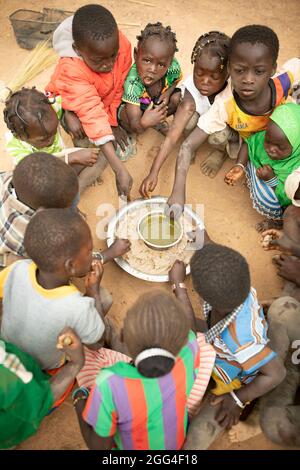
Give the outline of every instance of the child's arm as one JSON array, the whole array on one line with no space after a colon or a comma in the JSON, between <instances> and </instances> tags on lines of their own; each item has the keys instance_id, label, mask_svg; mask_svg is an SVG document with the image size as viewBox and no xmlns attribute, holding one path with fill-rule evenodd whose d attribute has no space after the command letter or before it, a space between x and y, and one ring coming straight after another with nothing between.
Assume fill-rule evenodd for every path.
<instances>
[{"instance_id":1,"label":"child's arm","mask_svg":"<svg viewBox=\"0 0 300 470\"><path fill-rule=\"evenodd\" d=\"M82 416L86 404L86 400L80 400L76 402L75 408L82 436L87 446L91 450L108 450L112 449L113 445L113 437L103 437L99 436L89 424L85 422ZM76 397L81 395L77 392ZM83 392L82 396L84 396Z\"/></svg>"},{"instance_id":2,"label":"child's arm","mask_svg":"<svg viewBox=\"0 0 300 470\"><path fill-rule=\"evenodd\" d=\"M103 264L105 264L121 256L122 256L129 251L131 246L131 242L127 239L118 239L114 241L114 242L110 247L106 249L101 252L103 259Z\"/></svg>"},{"instance_id":3,"label":"child's arm","mask_svg":"<svg viewBox=\"0 0 300 470\"><path fill-rule=\"evenodd\" d=\"M175 295L184 308L186 312L188 319L190 323L190 328L196 333L196 321L195 314L188 295L186 288L179 285L183 284L186 276L186 266L182 261L176 260L174 264L169 272L169 281L172 286L174 290Z\"/></svg>"},{"instance_id":4,"label":"child's arm","mask_svg":"<svg viewBox=\"0 0 300 470\"><path fill-rule=\"evenodd\" d=\"M237 161L235 165L226 173L224 180L228 185L232 186L244 175L245 169L249 159L248 154L248 147L247 143L244 142L242 145L238 155Z\"/></svg>"},{"instance_id":5,"label":"child's arm","mask_svg":"<svg viewBox=\"0 0 300 470\"><path fill-rule=\"evenodd\" d=\"M126 168L117 156L112 142L109 142L101 147L104 155L108 161L111 167L115 174L117 190L119 195L121 196L123 195L129 198L132 185L133 181L131 176Z\"/></svg>"},{"instance_id":6,"label":"child's arm","mask_svg":"<svg viewBox=\"0 0 300 470\"><path fill-rule=\"evenodd\" d=\"M89 297L94 298L97 310L104 323L104 314L101 300L100 291L100 284L103 274L103 267L101 262L94 260L92 264L92 269L87 275L85 281L86 294L85 295Z\"/></svg>"},{"instance_id":7,"label":"child's arm","mask_svg":"<svg viewBox=\"0 0 300 470\"><path fill-rule=\"evenodd\" d=\"M152 101L143 114L141 110L139 105L134 104L130 103L125 103L125 110L124 108L125 115L125 119L122 120L122 125L130 132L134 132L140 134L144 132L147 128L153 127L159 124L164 121L167 115L167 105L163 101L160 105L153 107Z\"/></svg>"},{"instance_id":8,"label":"child's arm","mask_svg":"<svg viewBox=\"0 0 300 470\"><path fill-rule=\"evenodd\" d=\"M286 373L284 366L278 358L275 357L259 369L258 375L247 385L242 386L240 389L234 391L234 393L240 401L244 404L264 395L273 389L284 380ZM229 392L219 397L216 397L211 403L214 405L220 405L215 417L216 421L223 427L229 429L238 422L242 409L237 404L234 398Z\"/></svg>"},{"instance_id":9,"label":"child's arm","mask_svg":"<svg viewBox=\"0 0 300 470\"><path fill-rule=\"evenodd\" d=\"M95 145L100 146L104 154L116 175L118 189L120 194L128 195L132 181L128 172L118 158L115 152L113 144L114 136L101 98L95 86L90 82L90 78L87 74L86 70L78 59L61 59L56 71L55 85L57 90L61 95L64 108L74 112L80 120L86 135Z\"/></svg>"},{"instance_id":10,"label":"child's arm","mask_svg":"<svg viewBox=\"0 0 300 470\"><path fill-rule=\"evenodd\" d=\"M76 334L72 329L67 327L60 333L58 339L63 335L68 336L71 340L71 344L63 346L60 350L66 354L68 358L68 362L61 368L57 374L50 378L49 382L54 399L54 402L60 398L63 394L67 388L74 380L84 364L84 356L83 347L81 342L79 338Z\"/></svg>"},{"instance_id":11,"label":"child's arm","mask_svg":"<svg viewBox=\"0 0 300 470\"><path fill-rule=\"evenodd\" d=\"M171 195L166 203L170 206L170 211L176 216L183 211L186 197L186 180L193 153L205 142L208 136L204 131L197 126L183 143L181 146L176 162L175 179Z\"/></svg>"},{"instance_id":12,"label":"child's arm","mask_svg":"<svg viewBox=\"0 0 300 470\"><path fill-rule=\"evenodd\" d=\"M186 89L183 100L178 108L169 130L161 146L158 154L153 161L149 174L143 181L139 190L141 195L148 198L150 192L154 191L156 186L159 173L162 166L181 136L186 126L196 109L195 102L191 94Z\"/></svg>"}]
</instances>

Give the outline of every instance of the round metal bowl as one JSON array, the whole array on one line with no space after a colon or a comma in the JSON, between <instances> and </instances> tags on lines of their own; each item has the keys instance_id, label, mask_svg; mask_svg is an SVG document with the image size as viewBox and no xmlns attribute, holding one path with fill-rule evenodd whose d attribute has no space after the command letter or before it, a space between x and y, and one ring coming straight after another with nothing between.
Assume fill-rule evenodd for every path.
<instances>
[{"instance_id":1,"label":"round metal bowl","mask_svg":"<svg viewBox=\"0 0 300 470\"><path fill-rule=\"evenodd\" d=\"M123 206L110 221L108 225L107 236L107 246L110 247L114 242L116 238L115 233L116 228L120 220L125 216L127 212L143 207L147 207L149 204L157 206L157 210L166 205L167 199L166 197L157 196L150 199L138 199ZM123 258L119 257L114 260L123 270L137 278L151 282L168 282L168 275L148 274L134 268ZM204 229L204 225L202 220L196 213L192 211L190 207L185 206L184 213L191 217L191 218L195 223L195 227L198 226L202 229ZM190 265L187 265L185 274L190 275Z\"/></svg>"},{"instance_id":2,"label":"round metal bowl","mask_svg":"<svg viewBox=\"0 0 300 470\"><path fill-rule=\"evenodd\" d=\"M151 215L160 214L164 217L164 213L163 210L153 210L155 211L150 211L146 214L141 217L138 223L137 228L138 234L142 241L149 247L153 249L163 251L168 249L174 246L180 242L183 236L183 228L181 223L177 221L174 222L180 227L180 234L178 238L171 243L167 245L161 245L153 243L146 239L142 233L141 228L141 226L144 220Z\"/></svg>"}]
</instances>

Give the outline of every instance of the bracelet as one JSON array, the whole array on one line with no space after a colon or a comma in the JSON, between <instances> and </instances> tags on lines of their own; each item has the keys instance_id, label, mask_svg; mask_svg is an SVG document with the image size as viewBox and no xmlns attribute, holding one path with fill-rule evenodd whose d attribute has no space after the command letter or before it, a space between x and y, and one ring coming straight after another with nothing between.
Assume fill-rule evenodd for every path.
<instances>
[{"instance_id":1,"label":"bracelet","mask_svg":"<svg viewBox=\"0 0 300 470\"><path fill-rule=\"evenodd\" d=\"M244 409L245 408L247 403L245 404L243 404L236 394L232 391L230 391L230 394L238 406L242 409Z\"/></svg>"},{"instance_id":2,"label":"bracelet","mask_svg":"<svg viewBox=\"0 0 300 470\"><path fill-rule=\"evenodd\" d=\"M181 283L175 284L177 283L172 284L172 290L174 293L176 289L179 288L187 290L187 288L185 284L186 283L179 282Z\"/></svg>"},{"instance_id":3,"label":"bracelet","mask_svg":"<svg viewBox=\"0 0 300 470\"><path fill-rule=\"evenodd\" d=\"M245 173L245 165L244 165L241 163L237 163L233 166L238 166L242 168Z\"/></svg>"},{"instance_id":4,"label":"bracelet","mask_svg":"<svg viewBox=\"0 0 300 470\"><path fill-rule=\"evenodd\" d=\"M77 397L74 401L73 399L73 406L75 407L78 402L82 400L86 400L89 398L86 396L81 396Z\"/></svg>"},{"instance_id":5,"label":"bracelet","mask_svg":"<svg viewBox=\"0 0 300 470\"><path fill-rule=\"evenodd\" d=\"M78 388L77 388L73 391L72 396L73 401L75 398L76 400L76 394L79 392L83 392L86 398L88 398L90 391L89 393L89 389L83 386Z\"/></svg>"},{"instance_id":6,"label":"bracelet","mask_svg":"<svg viewBox=\"0 0 300 470\"><path fill-rule=\"evenodd\" d=\"M275 176L269 180L268 180L264 182L268 185L266 186L273 187L274 187L278 185L278 180L277 176Z\"/></svg>"},{"instance_id":7,"label":"bracelet","mask_svg":"<svg viewBox=\"0 0 300 470\"><path fill-rule=\"evenodd\" d=\"M104 259L103 254L99 251L93 251L92 256L94 258L100 261L103 266L104 264Z\"/></svg>"}]
</instances>

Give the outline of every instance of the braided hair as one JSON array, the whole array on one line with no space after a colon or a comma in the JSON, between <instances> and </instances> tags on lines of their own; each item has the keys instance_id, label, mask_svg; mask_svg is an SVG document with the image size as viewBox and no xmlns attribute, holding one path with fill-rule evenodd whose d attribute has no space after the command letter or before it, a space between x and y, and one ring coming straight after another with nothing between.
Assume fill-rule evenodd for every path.
<instances>
[{"instance_id":1,"label":"braided hair","mask_svg":"<svg viewBox=\"0 0 300 470\"><path fill-rule=\"evenodd\" d=\"M139 44L147 40L149 37L156 36L160 39L169 42L174 48L174 52L178 52L176 34L172 31L170 26L168 26L164 27L161 22L158 22L153 24L152 23L148 23L145 28L141 32L141 34L136 37L138 41Z\"/></svg>"},{"instance_id":2,"label":"braided hair","mask_svg":"<svg viewBox=\"0 0 300 470\"><path fill-rule=\"evenodd\" d=\"M161 290L155 289L141 296L128 311L124 321L123 336L131 356L135 359L140 353L150 348L161 348L166 350L176 356L187 341L190 325L185 312L181 304L173 297ZM158 355L153 357L149 357L142 360L137 367L138 371L146 377L160 377L170 372L174 365L174 359Z\"/></svg>"},{"instance_id":3,"label":"braided hair","mask_svg":"<svg viewBox=\"0 0 300 470\"><path fill-rule=\"evenodd\" d=\"M219 58L221 70L227 65L229 48L230 46L230 38L224 33L217 31L211 31L204 34L199 37L193 49L191 57L191 63L194 64L204 48L209 48L210 54Z\"/></svg>"},{"instance_id":4,"label":"braided hair","mask_svg":"<svg viewBox=\"0 0 300 470\"><path fill-rule=\"evenodd\" d=\"M24 135L28 140L29 136L29 126L30 128L32 118L38 122L46 137L48 134L44 124L44 120L49 113L49 108L52 104L45 95L34 87L30 88L23 88L12 94L5 102L5 107L3 112L4 116L4 120L8 128L14 136L20 138Z\"/></svg>"}]
</instances>

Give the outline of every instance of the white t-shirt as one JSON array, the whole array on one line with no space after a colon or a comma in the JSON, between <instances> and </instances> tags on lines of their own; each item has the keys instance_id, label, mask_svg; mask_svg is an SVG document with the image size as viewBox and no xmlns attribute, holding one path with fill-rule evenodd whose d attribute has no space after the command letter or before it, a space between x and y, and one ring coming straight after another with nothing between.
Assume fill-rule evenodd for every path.
<instances>
[{"instance_id":1,"label":"white t-shirt","mask_svg":"<svg viewBox=\"0 0 300 470\"><path fill-rule=\"evenodd\" d=\"M46 370L60 367L66 360L64 353L56 348L58 334L66 327L72 327L84 344L93 344L100 340L104 332L105 326L95 306L95 299L85 296L73 285L63 286L52 290L45 289L38 284L36 278L36 265L30 260L22 260L17 262L0 272L0 295L3 299L3 315L1 329L1 335L5 341L11 342L32 356L40 365L42 369Z\"/></svg>"},{"instance_id":2,"label":"white t-shirt","mask_svg":"<svg viewBox=\"0 0 300 470\"><path fill-rule=\"evenodd\" d=\"M193 80L193 75L189 75L180 85L180 86L182 97L184 97L185 91L187 89L192 96L195 102L196 107L196 111L199 115L200 116L206 113L211 107L211 105L207 96L203 96L196 87Z\"/></svg>"}]
</instances>

